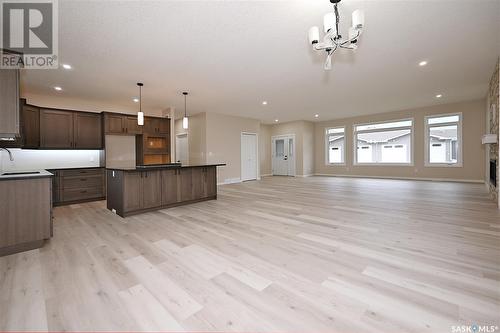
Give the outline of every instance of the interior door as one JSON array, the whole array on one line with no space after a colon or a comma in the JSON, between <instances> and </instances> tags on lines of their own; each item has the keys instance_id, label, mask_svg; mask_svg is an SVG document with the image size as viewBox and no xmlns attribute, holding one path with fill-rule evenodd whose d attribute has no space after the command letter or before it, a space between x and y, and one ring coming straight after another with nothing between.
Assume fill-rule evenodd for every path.
<instances>
[{"instance_id":1,"label":"interior door","mask_svg":"<svg viewBox=\"0 0 500 333\"><path fill-rule=\"evenodd\" d=\"M285 137L278 137L272 139L272 155L273 175L290 176L295 176L295 167L294 144L294 136L287 136Z\"/></svg>"},{"instance_id":2,"label":"interior door","mask_svg":"<svg viewBox=\"0 0 500 333\"><path fill-rule=\"evenodd\" d=\"M254 134L242 134L241 141L241 158L242 168L241 175L242 181L257 180L257 136Z\"/></svg>"},{"instance_id":3,"label":"interior door","mask_svg":"<svg viewBox=\"0 0 500 333\"><path fill-rule=\"evenodd\" d=\"M176 135L176 161L179 162L184 165L189 163L188 156L188 138L187 134Z\"/></svg>"}]
</instances>

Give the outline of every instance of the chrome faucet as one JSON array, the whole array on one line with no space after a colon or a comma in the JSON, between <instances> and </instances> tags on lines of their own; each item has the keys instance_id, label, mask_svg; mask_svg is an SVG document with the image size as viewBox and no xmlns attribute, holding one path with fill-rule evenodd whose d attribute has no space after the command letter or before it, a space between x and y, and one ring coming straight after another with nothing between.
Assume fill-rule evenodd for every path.
<instances>
[{"instance_id":1,"label":"chrome faucet","mask_svg":"<svg viewBox=\"0 0 500 333\"><path fill-rule=\"evenodd\" d=\"M14 161L13 155L12 154L10 150L6 148L0 147L0 150L2 150L2 149L8 152L10 161Z\"/></svg>"}]
</instances>

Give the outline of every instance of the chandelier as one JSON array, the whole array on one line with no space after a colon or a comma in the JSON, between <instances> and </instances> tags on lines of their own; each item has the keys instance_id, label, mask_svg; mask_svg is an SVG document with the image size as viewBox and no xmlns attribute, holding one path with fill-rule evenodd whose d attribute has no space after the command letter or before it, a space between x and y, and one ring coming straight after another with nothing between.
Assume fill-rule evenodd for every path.
<instances>
[{"instance_id":1,"label":"chandelier","mask_svg":"<svg viewBox=\"0 0 500 333\"><path fill-rule=\"evenodd\" d=\"M334 11L332 13L328 13L324 16L323 25L325 35L321 44L319 41L319 29L316 25L309 29L309 41L312 45L313 49L317 51L325 51L327 55L324 67L325 70L330 70L332 66L331 59L334 52L339 48L354 50L356 50L358 41L364 26L364 13L360 10L355 10L352 14L352 25L349 29L347 39L343 39L341 34L339 32L339 26L340 16L338 10L338 3L342 0L330 0L334 7Z\"/></svg>"}]
</instances>

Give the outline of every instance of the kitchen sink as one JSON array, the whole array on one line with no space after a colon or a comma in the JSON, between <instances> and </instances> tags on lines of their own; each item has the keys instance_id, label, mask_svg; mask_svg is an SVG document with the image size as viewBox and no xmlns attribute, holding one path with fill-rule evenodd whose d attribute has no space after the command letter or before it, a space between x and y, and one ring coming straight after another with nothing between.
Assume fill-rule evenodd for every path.
<instances>
[{"instance_id":1,"label":"kitchen sink","mask_svg":"<svg viewBox=\"0 0 500 333\"><path fill-rule=\"evenodd\" d=\"M38 171L27 171L25 172L8 172L1 174L1 176L16 175L34 174L40 174L40 172Z\"/></svg>"}]
</instances>

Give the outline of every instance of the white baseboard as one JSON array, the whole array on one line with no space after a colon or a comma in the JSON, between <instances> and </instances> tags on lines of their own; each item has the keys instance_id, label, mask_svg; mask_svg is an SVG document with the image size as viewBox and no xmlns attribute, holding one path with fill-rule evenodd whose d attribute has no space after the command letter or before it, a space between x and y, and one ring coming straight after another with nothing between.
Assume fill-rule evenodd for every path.
<instances>
[{"instance_id":1,"label":"white baseboard","mask_svg":"<svg viewBox=\"0 0 500 333\"><path fill-rule=\"evenodd\" d=\"M217 185L224 185L231 184L240 183L242 182L240 178L230 178L226 179L224 180L226 181L218 183Z\"/></svg>"},{"instance_id":2,"label":"white baseboard","mask_svg":"<svg viewBox=\"0 0 500 333\"><path fill-rule=\"evenodd\" d=\"M296 175L296 177L310 177L315 175L313 174L307 174L303 175Z\"/></svg>"},{"instance_id":3,"label":"white baseboard","mask_svg":"<svg viewBox=\"0 0 500 333\"><path fill-rule=\"evenodd\" d=\"M272 174L261 174L260 177L267 177L272 176Z\"/></svg>"},{"instance_id":4,"label":"white baseboard","mask_svg":"<svg viewBox=\"0 0 500 333\"><path fill-rule=\"evenodd\" d=\"M484 180L464 179L440 178L435 178L413 177L397 177L379 176L357 175L333 174L314 174L314 176L338 177L355 178L363 178L384 179L407 180L433 181L448 182L453 182L474 183L484 183Z\"/></svg>"}]
</instances>

